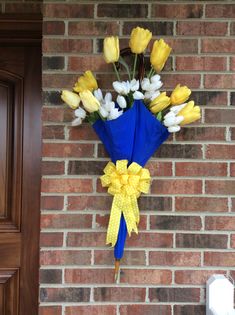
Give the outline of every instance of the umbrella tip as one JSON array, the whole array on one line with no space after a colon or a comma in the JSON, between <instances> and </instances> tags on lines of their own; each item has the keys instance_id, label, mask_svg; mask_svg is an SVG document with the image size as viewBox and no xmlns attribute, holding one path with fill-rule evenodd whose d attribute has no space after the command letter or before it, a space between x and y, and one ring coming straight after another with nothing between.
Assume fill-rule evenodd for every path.
<instances>
[{"instance_id":1,"label":"umbrella tip","mask_svg":"<svg viewBox=\"0 0 235 315\"><path fill-rule=\"evenodd\" d=\"M115 262L115 268L114 272L115 270L115 275L114 279L116 283L119 283L120 275L120 260L116 259Z\"/></svg>"}]
</instances>

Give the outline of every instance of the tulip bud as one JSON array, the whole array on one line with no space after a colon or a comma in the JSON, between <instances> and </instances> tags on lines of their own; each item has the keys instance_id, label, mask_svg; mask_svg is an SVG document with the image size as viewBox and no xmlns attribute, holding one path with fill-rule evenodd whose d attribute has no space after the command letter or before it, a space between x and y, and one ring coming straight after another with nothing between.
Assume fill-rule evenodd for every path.
<instances>
[{"instance_id":1,"label":"tulip bud","mask_svg":"<svg viewBox=\"0 0 235 315\"><path fill-rule=\"evenodd\" d=\"M99 109L100 105L99 101L97 100L89 90L86 90L80 93L81 100L85 109L90 113L97 111Z\"/></svg>"},{"instance_id":2,"label":"tulip bud","mask_svg":"<svg viewBox=\"0 0 235 315\"><path fill-rule=\"evenodd\" d=\"M118 102L119 107L124 108L126 108L127 104L126 100L123 96L119 95L118 94L117 100L117 104Z\"/></svg>"},{"instance_id":3,"label":"tulip bud","mask_svg":"<svg viewBox=\"0 0 235 315\"><path fill-rule=\"evenodd\" d=\"M181 129L181 127L177 125L172 126L168 127L168 132L172 133L177 132Z\"/></svg>"},{"instance_id":4,"label":"tulip bud","mask_svg":"<svg viewBox=\"0 0 235 315\"><path fill-rule=\"evenodd\" d=\"M92 91L97 89L98 87L97 81L96 80L91 71L86 71L83 76L81 76L75 84L74 89L73 87L74 91L75 91L79 93L85 90L89 90Z\"/></svg>"},{"instance_id":5,"label":"tulip bud","mask_svg":"<svg viewBox=\"0 0 235 315\"><path fill-rule=\"evenodd\" d=\"M135 91L133 94L133 98L136 100L139 100L144 99L144 94L139 91Z\"/></svg>"},{"instance_id":6,"label":"tulip bud","mask_svg":"<svg viewBox=\"0 0 235 315\"><path fill-rule=\"evenodd\" d=\"M119 39L116 35L116 37L112 36L113 37L107 37L104 39L103 48L104 58L107 63L113 63L118 61L120 52L119 47Z\"/></svg>"},{"instance_id":7,"label":"tulip bud","mask_svg":"<svg viewBox=\"0 0 235 315\"><path fill-rule=\"evenodd\" d=\"M61 95L61 99L69 106L73 109L74 109L78 108L80 101L80 97L75 93L67 90L63 90Z\"/></svg>"},{"instance_id":8,"label":"tulip bud","mask_svg":"<svg viewBox=\"0 0 235 315\"><path fill-rule=\"evenodd\" d=\"M71 126L78 126L82 124L82 119L79 117L78 117L74 119L71 124L73 125Z\"/></svg>"},{"instance_id":9,"label":"tulip bud","mask_svg":"<svg viewBox=\"0 0 235 315\"><path fill-rule=\"evenodd\" d=\"M152 33L149 30L138 27L137 27L133 29L131 33L131 37L129 43L132 53L139 54L143 53L152 37Z\"/></svg>"},{"instance_id":10,"label":"tulip bud","mask_svg":"<svg viewBox=\"0 0 235 315\"><path fill-rule=\"evenodd\" d=\"M178 113L178 116L182 116L184 118L182 122L179 124L182 126L186 124L189 124L199 119L200 119L201 116L200 111L200 107L198 106L194 106L194 101L189 101L186 106Z\"/></svg>"},{"instance_id":11,"label":"tulip bud","mask_svg":"<svg viewBox=\"0 0 235 315\"><path fill-rule=\"evenodd\" d=\"M170 105L170 98L166 96L166 92L162 92L159 96L154 99L150 104L150 109L154 114L159 112L161 111Z\"/></svg>"},{"instance_id":12,"label":"tulip bud","mask_svg":"<svg viewBox=\"0 0 235 315\"><path fill-rule=\"evenodd\" d=\"M86 113L84 109L80 107L79 108L74 111L76 112L74 112L76 117L83 119L86 117Z\"/></svg>"},{"instance_id":13,"label":"tulip bud","mask_svg":"<svg viewBox=\"0 0 235 315\"><path fill-rule=\"evenodd\" d=\"M152 66L155 70L156 72L160 72L164 66L168 57L169 57L171 51L171 47L167 45L163 39L158 40L160 41L156 40L154 43L151 53L150 57L150 61Z\"/></svg>"},{"instance_id":14,"label":"tulip bud","mask_svg":"<svg viewBox=\"0 0 235 315\"><path fill-rule=\"evenodd\" d=\"M171 103L174 105L179 105L185 102L189 97L191 93L191 90L186 86L182 86L181 88L180 84L178 84L173 91L170 97L171 99Z\"/></svg>"}]
</instances>

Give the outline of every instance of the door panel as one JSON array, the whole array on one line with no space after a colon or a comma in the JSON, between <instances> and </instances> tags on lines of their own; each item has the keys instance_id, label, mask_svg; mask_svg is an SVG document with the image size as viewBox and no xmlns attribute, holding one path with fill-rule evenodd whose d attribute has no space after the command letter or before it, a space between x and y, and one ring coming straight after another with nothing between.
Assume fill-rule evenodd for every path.
<instances>
[{"instance_id":1,"label":"door panel","mask_svg":"<svg viewBox=\"0 0 235 315\"><path fill-rule=\"evenodd\" d=\"M40 209L40 170L41 148L41 49L39 44L19 46L19 42L15 47L12 43L0 48L0 315L38 315L38 280L39 258L39 231Z\"/></svg>"}]
</instances>

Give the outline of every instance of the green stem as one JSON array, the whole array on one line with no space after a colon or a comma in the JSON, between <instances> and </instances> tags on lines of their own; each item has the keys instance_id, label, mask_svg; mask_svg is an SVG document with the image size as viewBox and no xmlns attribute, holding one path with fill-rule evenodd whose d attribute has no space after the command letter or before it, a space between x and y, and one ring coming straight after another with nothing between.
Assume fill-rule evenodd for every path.
<instances>
[{"instance_id":1,"label":"green stem","mask_svg":"<svg viewBox=\"0 0 235 315\"><path fill-rule=\"evenodd\" d=\"M132 79L136 78L135 77L135 74L137 61L137 57L138 57L136 53L135 56L134 63L133 72Z\"/></svg>"},{"instance_id":2,"label":"green stem","mask_svg":"<svg viewBox=\"0 0 235 315\"><path fill-rule=\"evenodd\" d=\"M121 81L120 78L118 71L114 62L113 65L116 75L118 79L118 81Z\"/></svg>"},{"instance_id":3,"label":"green stem","mask_svg":"<svg viewBox=\"0 0 235 315\"><path fill-rule=\"evenodd\" d=\"M152 66L148 74L147 78L149 78L150 79L152 75L154 70Z\"/></svg>"},{"instance_id":4,"label":"green stem","mask_svg":"<svg viewBox=\"0 0 235 315\"><path fill-rule=\"evenodd\" d=\"M152 73L151 71L150 80L151 78L156 72L154 68L152 68Z\"/></svg>"}]
</instances>

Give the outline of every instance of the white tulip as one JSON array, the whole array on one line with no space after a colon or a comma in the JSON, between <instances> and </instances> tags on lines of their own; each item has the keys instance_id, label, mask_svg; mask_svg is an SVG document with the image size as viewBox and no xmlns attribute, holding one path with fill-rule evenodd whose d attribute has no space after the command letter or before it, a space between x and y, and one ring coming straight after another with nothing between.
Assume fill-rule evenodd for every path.
<instances>
[{"instance_id":1,"label":"white tulip","mask_svg":"<svg viewBox=\"0 0 235 315\"><path fill-rule=\"evenodd\" d=\"M169 132L172 133L177 132L182 128L180 126L174 125L175 126L170 126L168 129Z\"/></svg>"},{"instance_id":2,"label":"white tulip","mask_svg":"<svg viewBox=\"0 0 235 315\"><path fill-rule=\"evenodd\" d=\"M101 89L98 89L94 91L94 95L98 100L100 103L103 99L103 95Z\"/></svg>"},{"instance_id":3,"label":"white tulip","mask_svg":"<svg viewBox=\"0 0 235 315\"><path fill-rule=\"evenodd\" d=\"M133 94L133 98L136 100L140 100L145 98L144 94L139 91L135 91Z\"/></svg>"},{"instance_id":4,"label":"white tulip","mask_svg":"<svg viewBox=\"0 0 235 315\"><path fill-rule=\"evenodd\" d=\"M161 78L160 75L157 74L151 77L151 83L154 83L160 81Z\"/></svg>"},{"instance_id":5,"label":"white tulip","mask_svg":"<svg viewBox=\"0 0 235 315\"><path fill-rule=\"evenodd\" d=\"M158 82L154 82L149 85L149 91L154 91L160 89L163 84L161 81L156 81Z\"/></svg>"},{"instance_id":6,"label":"white tulip","mask_svg":"<svg viewBox=\"0 0 235 315\"><path fill-rule=\"evenodd\" d=\"M130 83L129 81L123 82L125 81L122 82L123 84L124 93L122 94L127 95L130 91L130 86L131 88Z\"/></svg>"},{"instance_id":7,"label":"white tulip","mask_svg":"<svg viewBox=\"0 0 235 315\"><path fill-rule=\"evenodd\" d=\"M175 113L176 116L181 110L182 109L188 104L186 103L183 104L175 106L172 106L170 110L170 111Z\"/></svg>"},{"instance_id":8,"label":"white tulip","mask_svg":"<svg viewBox=\"0 0 235 315\"><path fill-rule=\"evenodd\" d=\"M150 84L150 80L148 78L144 78L141 83L141 86L144 91L148 91L149 89Z\"/></svg>"},{"instance_id":9,"label":"white tulip","mask_svg":"<svg viewBox=\"0 0 235 315\"><path fill-rule=\"evenodd\" d=\"M76 117L83 119L86 117L86 112L83 108L79 107L79 108L74 111L76 112L74 112Z\"/></svg>"},{"instance_id":10,"label":"white tulip","mask_svg":"<svg viewBox=\"0 0 235 315\"><path fill-rule=\"evenodd\" d=\"M139 88L139 80L133 79L132 81L131 79L130 86L130 90L133 91L133 92L138 90Z\"/></svg>"},{"instance_id":11,"label":"white tulip","mask_svg":"<svg viewBox=\"0 0 235 315\"><path fill-rule=\"evenodd\" d=\"M127 104L125 97L124 97L120 95L118 95L117 100L118 105L122 108L126 108Z\"/></svg>"},{"instance_id":12,"label":"white tulip","mask_svg":"<svg viewBox=\"0 0 235 315\"><path fill-rule=\"evenodd\" d=\"M104 101L107 102L111 102L112 100L112 95L109 91L108 94L107 92L104 98Z\"/></svg>"},{"instance_id":13,"label":"white tulip","mask_svg":"<svg viewBox=\"0 0 235 315\"><path fill-rule=\"evenodd\" d=\"M159 91L155 91L150 98L151 102L153 100L160 95L160 92Z\"/></svg>"},{"instance_id":14,"label":"white tulip","mask_svg":"<svg viewBox=\"0 0 235 315\"><path fill-rule=\"evenodd\" d=\"M168 117L164 119L163 124L167 127L173 126L178 124L176 122L176 117L174 116L170 117Z\"/></svg>"},{"instance_id":15,"label":"white tulip","mask_svg":"<svg viewBox=\"0 0 235 315\"><path fill-rule=\"evenodd\" d=\"M112 108L109 114L108 119L109 120L113 120L117 118L122 115L123 111L120 111L116 108Z\"/></svg>"},{"instance_id":16,"label":"white tulip","mask_svg":"<svg viewBox=\"0 0 235 315\"><path fill-rule=\"evenodd\" d=\"M72 126L77 126L82 124L82 119L79 117L75 119L72 121Z\"/></svg>"},{"instance_id":17,"label":"white tulip","mask_svg":"<svg viewBox=\"0 0 235 315\"><path fill-rule=\"evenodd\" d=\"M108 112L103 106L100 106L99 111L102 117L105 118L107 117L109 113Z\"/></svg>"},{"instance_id":18,"label":"white tulip","mask_svg":"<svg viewBox=\"0 0 235 315\"><path fill-rule=\"evenodd\" d=\"M172 117L176 117L175 113L171 111L170 111L164 116L164 120L165 119Z\"/></svg>"},{"instance_id":19,"label":"white tulip","mask_svg":"<svg viewBox=\"0 0 235 315\"><path fill-rule=\"evenodd\" d=\"M115 91L119 94L122 94L123 92L123 86L121 82L117 81L113 82L113 87Z\"/></svg>"}]
</instances>

